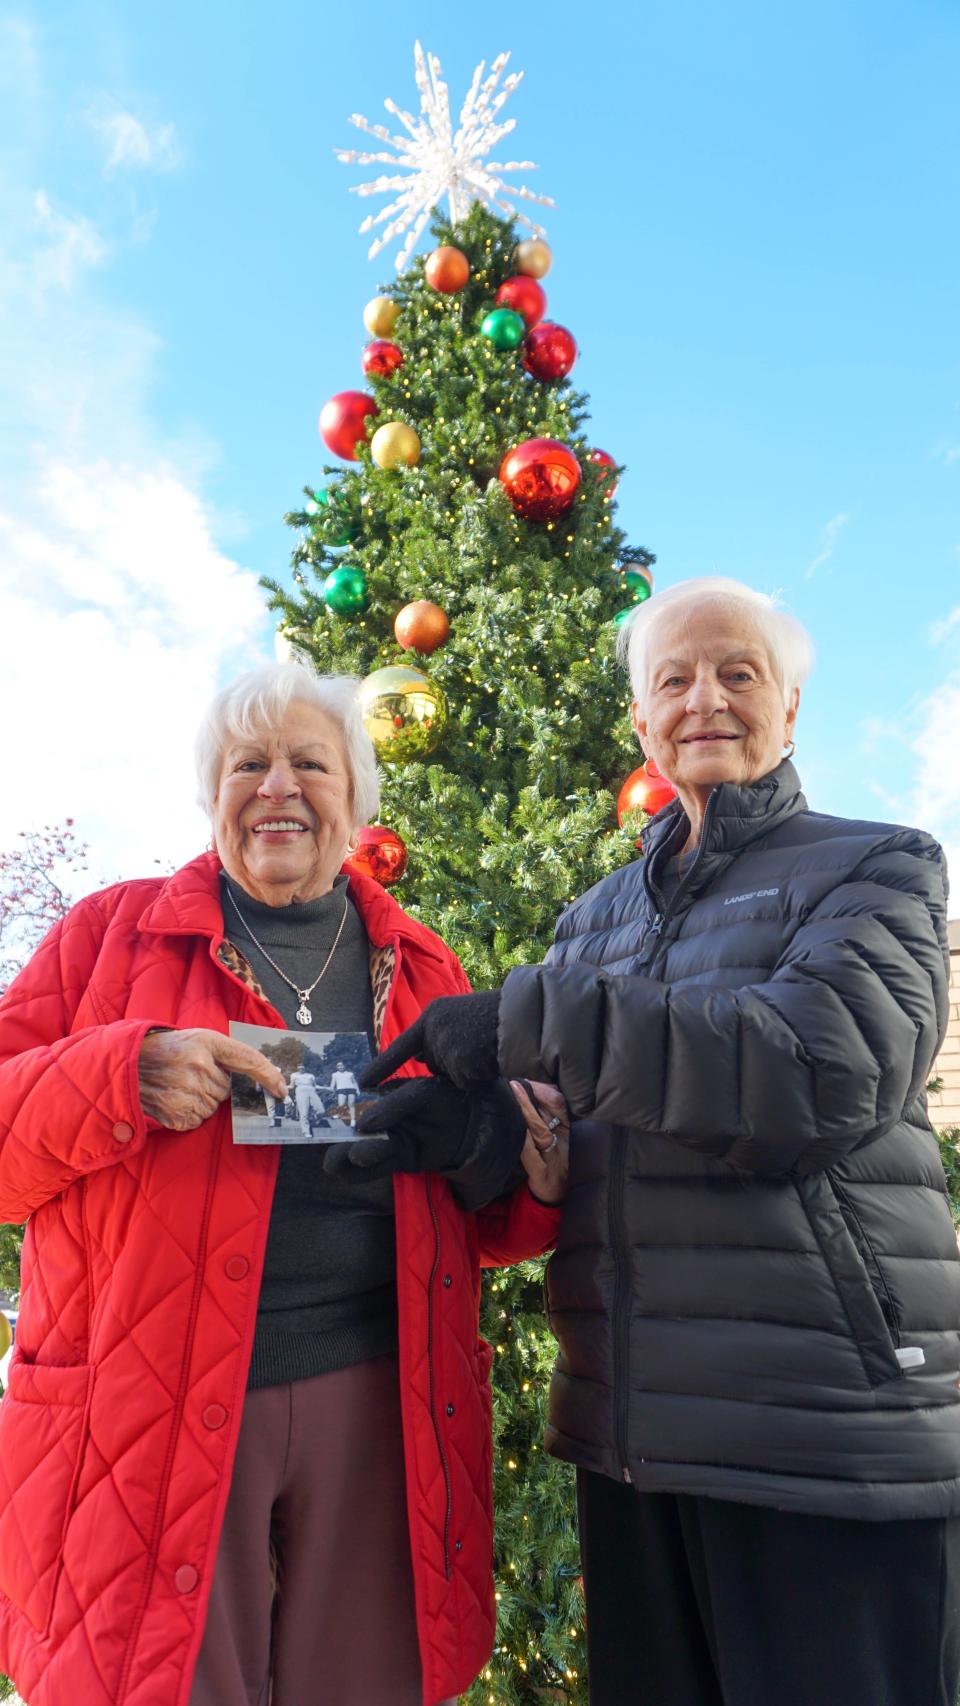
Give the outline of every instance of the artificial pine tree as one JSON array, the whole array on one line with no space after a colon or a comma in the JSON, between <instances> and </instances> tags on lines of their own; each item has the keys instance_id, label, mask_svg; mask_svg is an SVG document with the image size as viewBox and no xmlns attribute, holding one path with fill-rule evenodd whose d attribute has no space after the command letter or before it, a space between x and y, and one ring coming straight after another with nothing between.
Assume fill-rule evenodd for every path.
<instances>
[{"instance_id":1,"label":"artificial pine tree","mask_svg":"<svg viewBox=\"0 0 960 1706\"><path fill-rule=\"evenodd\" d=\"M283 644L309 656L319 669L364 677L366 718L383 766L382 827L359 852L373 874L398 883L396 898L454 948L477 988L497 986L513 965L542 959L558 913L572 898L634 854L635 824L618 827L616 796L638 757L615 655L616 619L650 594L652 554L628 547L612 516L616 466L586 435L587 401L564 377L576 353L571 335L543 318L541 279L551 261L545 242L519 244L516 226L474 201L455 222L435 222L436 250L415 260L367 309L366 393L340 393L324 408L320 429L348 464L324 469L327 483L287 518L296 529L292 591L266 581ZM543 1314L542 1263L527 1262L486 1276L482 1329L493 1346L498 1633L492 1662L466 1698L473 1706L587 1700L573 1474L542 1452L547 1389L556 1348ZM555 448L526 451L530 440L551 440Z\"/></svg>"}]
</instances>

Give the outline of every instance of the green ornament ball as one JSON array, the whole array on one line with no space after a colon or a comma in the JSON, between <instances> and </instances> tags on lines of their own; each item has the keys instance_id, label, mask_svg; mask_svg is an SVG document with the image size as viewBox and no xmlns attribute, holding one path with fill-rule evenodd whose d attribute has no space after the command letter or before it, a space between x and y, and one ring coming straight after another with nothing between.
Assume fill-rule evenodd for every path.
<instances>
[{"instance_id":1,"label":"green ornament ball","mask_svg":"<svg viewBox=\"0 0 960 1706\"><path fill-rule=\"evenodd\" d=\"M632 617L637 607L635 604L631 604L616 613L613 619L613 623L618 629Z\"/></svg>"},{"instance_id":2,"label":"green ornament ball","mask_svg":"<svg viewBox=\"0 0 960 1706\"><path fill-rule=\"evenodd\" d=\"M648 578L641 571L634 569L626 569L623 578L631 598L631 602L633 606L643 603L650 598L652 591Z\"/></svg>"},{"instance_id":3,"label":"green ornament ball","mask_svg":"<svg viewBox=\"0 0 960 1706\"><path fill-rule=\"evenodd\" d=\"M362 613L367 607L368 599L365 576L359 568L342 566L329 573L323 583L321 594L328 607L339 615L347 616Z\"/></svg>"},{"instance_id":4,"label":"green ornament ball","mask_svg":"<svg viewBox=\"0 0 960 1706\"><path fill-rule=\"evenodd\" d=\"M508 308L495 308L486 315L481 325L481 335L488 339L498 351L506 351L518 348L526 334L526 326L522 316Z\"/></svg>"}]
</instances>

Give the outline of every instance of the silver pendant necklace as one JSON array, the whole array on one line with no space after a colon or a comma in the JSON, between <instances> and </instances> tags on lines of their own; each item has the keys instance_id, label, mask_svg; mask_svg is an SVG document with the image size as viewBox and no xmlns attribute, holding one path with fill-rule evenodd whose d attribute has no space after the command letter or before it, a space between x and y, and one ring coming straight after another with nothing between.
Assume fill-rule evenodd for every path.
<instances>
[{"instance_id":1,"label":"silver pendant necklace","mask_svg":"<svg viewBox=\"0 0 960 1706\"><path fill-rule=\"evenodd\" d=\"M308 988L300 989L279 967L256 937L240 910L228 886L225 891L246 933L263 956L287 985L298 995L300 1003L296 1015L297 1021L303 1026L309 1026L312 1022L312 1013L308 1004L309 998L323 977L331 962L337 947L346 922L348 909L348 899L345 893L343 914L331 948L318 976Z\"/></svg>"}]
</instances>

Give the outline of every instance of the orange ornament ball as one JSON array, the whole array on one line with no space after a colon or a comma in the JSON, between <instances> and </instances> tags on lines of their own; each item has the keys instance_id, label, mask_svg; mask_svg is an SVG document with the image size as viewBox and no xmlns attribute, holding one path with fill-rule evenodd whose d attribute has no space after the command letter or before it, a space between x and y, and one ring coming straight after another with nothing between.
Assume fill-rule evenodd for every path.
<instances>
[{"instance_id":1,"label":"orange ornament ball","mask_svg":"<svg viewBox=\"0 0 960 1706\"><path fill-rule=\"evenodd\" d=\"M620 788L617 803L618 822L622 828L628 814L641 811L651 816L655 815L677 797L677 790L667 779L663 777L651 759L629 775Z\"/></svg>"},{"instance_id":2,"label":"orange ornament ball","mask_svg":"<svg viewBox=\"0 0 960 1706\"><path fill-rule=\"evenodd\" d=\"M407 849L401 837L394 831L383 825L375 824L364 826L359 833L359 842L357 848L347 861L348 868L373 878L384 887L388 887L400 880L406 870L408 859Z\"/></svg>"},{"instance_id":3,"label":"orange ornament ball","mask_svg":"<svg viewBox=\"0 0 960 1706\"><path fill-rule=\"evenodd\" d=\"M445 643L449 634L449 621L445 613L438 605L428 600L417 600L406 605L397 615L394 625L395 636L399 645L405 650L412 649L424 654L430 654Z\"/></svg>"},{"instance_id":4,"label":"orange ornament ball","mask_svg":"<svg viewBox=\"0 0 960 1706\"><path fill-rule=\"evenodd\" d=\"M444 294L453 294L464 288L470 276L470 265L467 257L461 250L449 245L443 245L431 252L425 263L425 274L427 281L434 290Z\"/></svg>"}]
</instances>

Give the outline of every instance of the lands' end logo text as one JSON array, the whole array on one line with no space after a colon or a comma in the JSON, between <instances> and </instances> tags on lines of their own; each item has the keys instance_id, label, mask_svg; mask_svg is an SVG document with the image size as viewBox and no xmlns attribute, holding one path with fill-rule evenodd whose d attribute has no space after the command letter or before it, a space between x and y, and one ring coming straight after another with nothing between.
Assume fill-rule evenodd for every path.
<instances>
[{"instance_id":1,"label":"lands' end logo text","mask_svg":"<svg viewBox=\"0 0 960 1706\"><path fill-rule=\"evenodd\" d=\"M747 901L757 898L763 898L775 896L780 892L779 887L773 887L731 896L724 900L724 906Z\"/></svg>"}]
</instances>

